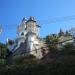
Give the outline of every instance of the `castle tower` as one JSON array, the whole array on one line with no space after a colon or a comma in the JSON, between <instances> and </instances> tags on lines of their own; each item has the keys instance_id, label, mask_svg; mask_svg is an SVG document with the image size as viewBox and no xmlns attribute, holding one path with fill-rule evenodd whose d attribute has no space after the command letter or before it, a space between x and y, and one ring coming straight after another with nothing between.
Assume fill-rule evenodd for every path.
<instances>
[{"instance_id":1,"label":"castle tower","mask_svg":"<svg viewBox=\"0 0 75 75\"><path fill-rule=\"evenodd\" d=\"M18 37L25 37L26 33L26 20L27 19L23 18L21 23L18 27L17 32L18 33Z\"/></svg>"},{"instance_id":2,"label":"castle tower","mask_svg":"<svg viewBox=\"0 0 75 75\"><path fill-rule=\"evenodd\" d=\"M38 26L34 18L35 17L30 17L28 21L26 22L27 26L26 29L27 33L26 37L27 35L27 48L29 52L30 50L30 54L32 54L36 55L36 52L39 48L39 38L38 40L39 34L39 27L41 26Z\"/></svg>"},{"instance_id":3,"label":"castle tower","mask_svg":"<svg viewBox=\"0 0 75 75\"><path fill-rule=\"evenodd\" d=\"M62 29L61 28L59 34L58 32L59 37L64 36L64 33Z\"/></svg>"},{"instance_id":4,"label":"castle tower","mask_svg":"<svg viewBox=\"0 0 75 75\"><path fill-rule=\"evenodd\" d=\"M39 35L39 27L41 26L37 25L37 23L34 18L35 17L30 17L28 21L26 22L27 24L27 29L26 29L28 34L28 32L30 32L35 33L38 37Z\"/></svg>"}]
</instances>

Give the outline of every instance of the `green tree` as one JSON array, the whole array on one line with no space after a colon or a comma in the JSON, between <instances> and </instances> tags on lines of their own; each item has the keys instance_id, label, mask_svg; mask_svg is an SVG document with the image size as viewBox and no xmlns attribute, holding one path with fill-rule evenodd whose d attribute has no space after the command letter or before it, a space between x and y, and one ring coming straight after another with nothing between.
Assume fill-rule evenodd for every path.
<instances>
[{"instance_id":1,"label":"green tree","mask_svg":"<svg viewBox=\"0 0 75 75\"><path fill-rule=\"evenodd\" d=\"M54 34L52 35L50 35L46 36L46 43L50 51L55 51L57 49L57 45L59 41L59 38Z\"/></svg>"},{"instance_id":2,"label":"green tree","mask_svg":"<svg viewBox=\"0 0 75 75\"><path fill-rule=\"evenodd\" d=\"M5 59L7 54L7 50L8 50L5 44L0 43L0 58L1 58Z\"/></svg>"},{"instance_id":3,"label":"green tree","mask_svg":"<svg viewBox=\"0 0 75 75\"><path fill-rule=\"evenodd\" d=\"M75 55L75 47L73 43L68 43L64 45L61 52L64 54L69 55Z\"/></svg>"},{"instance_id":4,"label":"green tree","mask_svg":"<svg viewBox=\"0 0 75 75\"><path fill-rule=\"evenodd\" d=\"M33 55L21 56L22 55L18 56L14 56L13 59L13 64L19 65L17 64L22 64L29 65L27 64L37 63L39 60Z\"/></svg>"}]
</instances>

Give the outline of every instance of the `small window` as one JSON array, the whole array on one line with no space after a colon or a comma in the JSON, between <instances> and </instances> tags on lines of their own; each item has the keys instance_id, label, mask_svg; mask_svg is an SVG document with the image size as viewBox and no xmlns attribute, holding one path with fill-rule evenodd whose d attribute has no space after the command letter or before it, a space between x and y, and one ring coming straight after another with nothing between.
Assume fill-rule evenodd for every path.
<instances>
[{"instance_id":1,"label":"small window","mask_svg":"<svg viewBox=\"0 0 75 75\"><path fill-rule=\"evenodd\" d=\"M24 35L23 31L21 34L22 35Z\"/></svg>"},{"instance_id":2,"label":"small window","mask_svg":"<svg viewBox=\"0 0 75 75\"><path fill-rule=\"evenodd\" d=\"M39 46L37 43L36 46Z\"/></svg>"}]
</instances>

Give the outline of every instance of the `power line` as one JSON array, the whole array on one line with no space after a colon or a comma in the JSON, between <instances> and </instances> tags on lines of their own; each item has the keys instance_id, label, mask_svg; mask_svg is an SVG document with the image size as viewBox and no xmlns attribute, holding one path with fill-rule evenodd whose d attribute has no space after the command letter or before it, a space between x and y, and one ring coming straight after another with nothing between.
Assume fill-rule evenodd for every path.
<instances>
[{"instance_id":1,"label":"power line","mask_svg":"<svg viewBox=\"0 0 75 75\"><path fill-rule=\"evenodd\" d=\"M42 19L42 20L37 20L38 23L39 23L40 25L44 25L45 24L57 23L57 22L68 22L69 21L75 20L75 15L71 15L71 16L65 16L65 17L55 17L55 18L50 18L50 19ZM15 26L18 27L19 24L6 24L6 25L4 25L4 26L8 26L8 28L10 27L11 28ZM3 25L2 26L3 26Z\"/></svg>"},{"instance_id":2,"label":"power line","mask_svg":"<svg viewBox=\"0 0 75 75\"><path fill-rule=\"evenodd\" d=\"M43 25L44 24L48 24L60 22L67 22L73 20L75 20L75 15L71 15L71 16L59 17L48 19L43 20L39 20L37 21Z\"/></svg>"}]
</instances>

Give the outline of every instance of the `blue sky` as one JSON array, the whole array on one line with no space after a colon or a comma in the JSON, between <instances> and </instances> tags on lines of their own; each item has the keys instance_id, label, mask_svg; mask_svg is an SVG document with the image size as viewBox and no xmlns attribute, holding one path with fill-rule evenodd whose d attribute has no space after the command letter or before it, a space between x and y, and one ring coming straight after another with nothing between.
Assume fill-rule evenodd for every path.
<instances>
[{"instance_id":1,"label":"blue sky","mask_svg":"<svg viewBox=\"0 0 75 75\"><path fill-rule=\"evenodd\" d=\"M53 18L59 17L63 17L68 16L75 15L75 0L0 0L0 24L2 24L3 28L3 32L1 36L0 34L0 42L6 43L4 42L6 42L6 38L15 39L16 37L16 33L17 27L20 23L23 17L29 18L29 16L34 16L36 20L40 20L38 21L39 25L41 25L40 33L40 37L44 37L48 34L55 33L57 33L61 27L64 30L70 29L71 27L75 27L75 20L68 21L64 22L59 22L53 23L49 24L51 23L45 24L45 22L46 22Z\"/></svg>"}]
</instances>

